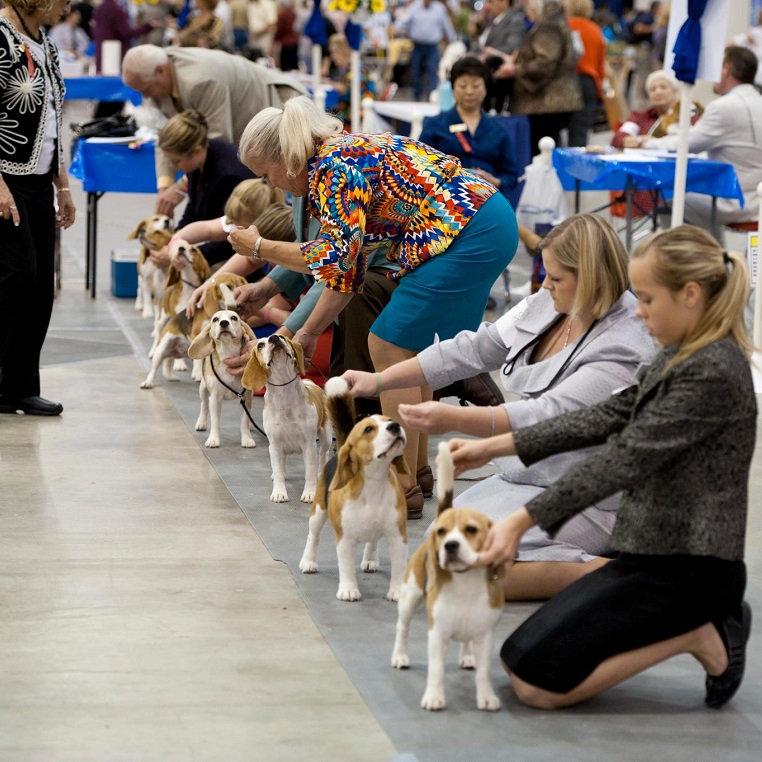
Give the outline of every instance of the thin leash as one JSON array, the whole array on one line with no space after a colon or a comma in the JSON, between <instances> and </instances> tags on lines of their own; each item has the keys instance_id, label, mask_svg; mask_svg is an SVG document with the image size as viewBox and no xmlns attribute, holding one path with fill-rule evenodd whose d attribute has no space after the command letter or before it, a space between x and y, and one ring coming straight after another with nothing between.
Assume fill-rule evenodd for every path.
<instances>
[{"instance_id":1,"label":"thin leash","mask_svg":"<svg viewBox=\"0 0 762 762\"><path fill-rule=\"evenodd\" d=\"M265 439L269 441L267 435L264 431L254 420L249 410L246 405L244 398L245 391L238 392L227 384L219 375L214 367L213 356L209 355L210 366L215 376L220 383L237 397L245 412L249 420L254 427Z\"/></svg>"}]
</instances>

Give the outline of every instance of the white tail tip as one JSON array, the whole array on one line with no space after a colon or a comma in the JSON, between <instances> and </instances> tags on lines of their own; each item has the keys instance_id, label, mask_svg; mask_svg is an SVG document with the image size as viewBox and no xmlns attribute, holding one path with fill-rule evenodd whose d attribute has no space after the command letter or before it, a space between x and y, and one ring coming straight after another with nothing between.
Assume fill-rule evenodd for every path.
<instances>
[{"instance_id":1,"label":"white tail tip","mask_svg":"<svg viewBox=\"0 0 762 762\"><path fill-rule=\"evenodd\" d=\"M237 310L237 304L232 292L228 286L228 285L224 283L220 283L219 286L226 308L232 310Z\"/></svg>"},{"instance_id":2,"label":"white tail tip","mask_svg":"<svg viewBox=\"0 0 762 762\"><path fill-rule=\"evenodd\" d=\"M349 392L349 386L346 380L341 377L333 377L328 379L324 386L324 390L327 396L334 397L343 396Z\"/></svg>"},{"instance_id":3,"label":"white tail tip","mask_svg":"<svg viewBox=\"0 0 762 762\"><path fill-rule=\"evenodd\" d=\"M444 441L439 443L438 447L437 470L437 496L440 501L444 499L447 492L453 490L454 478L454 466L448 442Z\"/></svg>"}]
</instances>

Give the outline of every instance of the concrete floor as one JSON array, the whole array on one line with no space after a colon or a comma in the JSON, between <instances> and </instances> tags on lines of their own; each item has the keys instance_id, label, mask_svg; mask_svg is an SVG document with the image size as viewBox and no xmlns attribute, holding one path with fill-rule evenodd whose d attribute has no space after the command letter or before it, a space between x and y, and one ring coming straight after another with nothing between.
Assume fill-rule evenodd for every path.
<instances>
[{"instance_id":1,"label":"concrete floor","mask_svg":"<svg viewBox=\"0 0 762 762\"><path fill-rule=\"evenodd\" d=\"M147 366L140 345L125 327L126 302L109 296L108 251L126 245L126 233L152 209L151 196L106 195L101 202L99 297L90 301L83 286L84 198L77 181L71 180L79 212L76 225L64 234L63 281L44 355L43 395L65 403L62 418L0 417L0 761L286 760L601 759L757 760L762 743L762 641L752 633L747 678L737 698L721 713L703 709L700 671L687 656L665 664L581 708L557 713L531 711L513 701L505 679L495 673L506 708L490 719L470 708L434 716L421 712L402 690L397 705L378 710L357 665L340 661L285 562L274 560L164 389L138 390ZM762 477L762 455L758 452L752 472L752 501L748 540L749 600L758 612L762 603L762 512L758 509ZM473 732L475 718L490 724L499 741L486 744ZM506 624L514 627L532 608L507 607ZM222 414L235 432L235 415ZM403 736L394 723L409 723Z\"/></svg>"}]
</instances>

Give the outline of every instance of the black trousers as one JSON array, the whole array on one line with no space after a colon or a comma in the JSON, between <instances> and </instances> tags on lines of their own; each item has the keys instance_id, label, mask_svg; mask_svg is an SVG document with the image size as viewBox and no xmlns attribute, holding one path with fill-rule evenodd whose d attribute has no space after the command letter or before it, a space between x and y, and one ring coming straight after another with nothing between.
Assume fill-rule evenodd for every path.
<instances>
[{"instance_id":1,"label":"black trousers","mask_svg":"<svg viewBox=\"0 0 762 762\"><path fill-rule=\"evenodd\" d=\"M20 218L20 223L17 228L11 219L0 219L0 396L15 400L40 394L39 359L51 317L54 297L55 219L54 195L51 172L44 175L28 175L18 176L3 174L3 179L12 193Z\"/></svg>"}]
</instances>

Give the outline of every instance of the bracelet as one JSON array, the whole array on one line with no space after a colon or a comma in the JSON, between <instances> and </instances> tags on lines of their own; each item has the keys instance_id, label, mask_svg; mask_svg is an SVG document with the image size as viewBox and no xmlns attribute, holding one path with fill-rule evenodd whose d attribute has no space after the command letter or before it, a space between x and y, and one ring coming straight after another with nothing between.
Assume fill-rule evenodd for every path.
<instances>
[{"instance_id":1,"label":"bracelet","mask_svg":"<svg viewBox=\"0 0 762 762\"><path fill-rule=\"evenodd\" d=\"M382 385L382 377L380 372L376 372L374 375L376 383L376 395L379 396L381 395L383 383Z\"/></svg>"},{"instance_id":2,"label":"bracelet","mask_svg":"<svg viewBox=\"0 0 762 762\"><path fill-rule=\"evenodd\" d=\"M496 430L496 414L494 406L490 406L491 416L491 424L490 437L494 437Z\"/></svg>"},{"instance_id":3,"label":"bracelet","mask_svg":"<svg viewBox=\"0 0 762 762\"><path fill-rule=\"evenodd\" d=\"M256 241L252 251L251 257L256 259L260 259L260 249L263 239L261 235Z\"/></svg>"},{"instance_id":4,"label":"bracelet","mask_svg":"<svg viewBox=\"0 0 762 762\"><path fill-rule=\"evenodd\" d=\"M269 324L270 322L271 307L264 307L261 312L262 312L262 317L265 321L265 322Z\"/></svg>"},{"instance_id":5,"label":"bracelet","mask_svg":"<svg viewBox=\"0 0 762 762\"><path fill-rule=\"evenodd\" d=\"M69 193L71 192L69 187L62 187L58 188L57 192L60 193L66 192Z\"/></svg>"}]
</instances>

